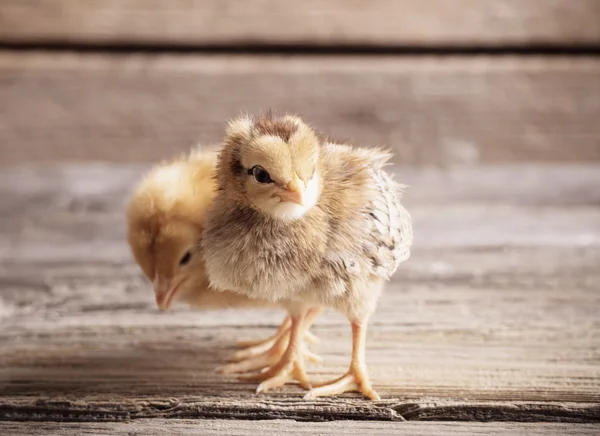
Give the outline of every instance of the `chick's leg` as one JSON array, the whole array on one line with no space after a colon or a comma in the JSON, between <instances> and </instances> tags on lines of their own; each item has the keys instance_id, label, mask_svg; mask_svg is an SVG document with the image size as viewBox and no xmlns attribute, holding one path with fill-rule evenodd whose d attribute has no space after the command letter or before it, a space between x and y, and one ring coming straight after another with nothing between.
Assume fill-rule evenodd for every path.
<instances>
[{"instance_id":1,"label":"chick's leg","mask_svg":"<svg viewBox=\"0 0 600 436\"><path fill-rule=\"evenodd\" d=\"M240 360L247 357L261 353L271 347L281 336L285 334L289 335L289 331L291 324L291 316L288 315L284 320L278 330L277 333L270 337L265 339L256 340L238 341L237 345L244 349L235 353L233 360ZM320 342L319 338L308 330L306 330L304 336L305 341L311 345Z\"/></svg>"},{"instance_id":2,"label":"chick's leg","mask_svg":"<svg viewBox=\"0 0 600 436\"><path fill-rule=\"evenodd\" d=\"M275 335L248 348L235 352L231 359L236 363L231 363L217 368L217 371L224 374L239 373L258 370L274 365L281 359L289 344L292 320L291 316L287 316ZM310 343L310 338L308 330L314 321L314 318L322 311L319 309L310 310L304 320L304 326L305 330L303 340ZM307 359L314 363L319 363L322 361L321 357L309 351L307 347L303 345L302 348Z\"/></svg>"},{"instance_id":3,"label":"chick's leg","mask_svg":"<svg viewBox=\"0 0 600 436\"><path fill-rule=\"evenodd\" d=\"M267 370L259 374L245 377L240 377L240 380L247 381L259 381L261 382L257 389L257 393L264 392L283 385L294 380L298 381L302 387L306 389L310 388L304 365L304 358L308 353L306 345L302 339L307 326L311 324L316 316L320 313L320 309L312 310L312 309L299 315L292 315L289 341L286 350L278 361Z\"/></svg>"},{"instance_id":4,"label":"chick's leg","mask_svg":"<svg viewBox=\"0 0 600 436\"><path fill-rule=\"evenodd\" d=\"M284 320L276 333L266 339L250 341L240 341L236 344L243 349L237 351L231 356L230 360L234 361L238 361L262 354L270 349L283 337L288 338L291 324L291 317L288 315Z\"/></svg>"},{"instance_id":5,"label":"chick's leg","mask_svg":"<svg viewBox=\"0 0 600 436\"><path fill-rule=\"evenodd\" d=\"M353 341L352 352L352 358L350 368L346 374L330 382L325 383L309 391L304 398L311 399L322 396L330 396L352 391L357 391L362 393L369 398L373 400L380 400L379 396L373 388L369 379L365 356L366 333L367 327L367 321L366 319L361 322L352 322L352 337Z\"/></svg>"}]
</instances>

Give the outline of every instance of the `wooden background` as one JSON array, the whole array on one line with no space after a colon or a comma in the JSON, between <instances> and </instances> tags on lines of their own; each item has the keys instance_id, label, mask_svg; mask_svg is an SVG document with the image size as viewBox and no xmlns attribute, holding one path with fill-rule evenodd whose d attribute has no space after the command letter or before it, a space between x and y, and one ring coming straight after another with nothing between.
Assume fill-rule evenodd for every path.
<instances>
[{"instance_id":1,"label":"wooden background","mask_svg":"<svg viewBox=\"0 0 600 436\"><path fill-rule=\"evenodd\" d=\"M0 152L3 163L100 160L114 162L152 161L186 149L197 141L208 143L220 141L225 120L243 111L274 110L299 112L327 133L363 144L386 144L398 150L398 162L421 165L444 165L529 161L587 161L600 159L600 58L595 55L600 47L600 2L593 0L501 0L487 3L476 0L379 0L367 2L338 0L297 2L256 0L251 6L241 0L3 0L0 7L0 103Z\"/></svg>"},{"instance_id":2,"label":"wooden background","mask_svg":"<svg viewBox=\"0 0 600 436\"><path fill-rule=\"evenodd\" d=\"M180 434L300 433L317 434L598 434L600 411L600 0L372 0L277 1L205 0L1 0L0 5L0 434ZM268 109L299 112L324 132L364 145L388 145L396 151L394 172L411 187L405 199L415 219L415 255L399 270L384 296L369 333L368 361L382 401L374 404L352 395L305 403L295 387L256 397L251 386L213 373L238 336L257 337L271 333L283 315L272 311L194 311L183 309L159 316L150 289L133 263L124 239L123 205L132 186L151 162L186 150L194 144L219 142L226 119L242 112ZM343 371L349 358L349 328L341 316L327 313L315 325L325 363L311 371L319 379Z\"/></svg>"}]
</instances>

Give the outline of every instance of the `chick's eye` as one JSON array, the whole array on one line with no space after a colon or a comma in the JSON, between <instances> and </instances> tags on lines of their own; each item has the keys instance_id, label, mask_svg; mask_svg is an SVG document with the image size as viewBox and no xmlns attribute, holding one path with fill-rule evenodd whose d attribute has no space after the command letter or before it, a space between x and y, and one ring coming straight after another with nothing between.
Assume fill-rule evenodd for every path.
<instances>
[{"instance_id":1,"label":"chick's eye","mask_svg":"<svg viewBox=\"0 0 600 436\"><path fill-rule=\"evenodd\" d=\"M257 182L262 183L269 183L273 182L273 181L270 176L270 175L263 167L256 165L249 171L253 176Z\"/></svg>"},{"instance_id":2,"label":"chick's eye","mask_svg":"<svg viewBox=\"0 0 600 436\"><path fill-rule=\"evenodd\" d=\"M179 263L181 265L179 266L183 266L190 262L191 256L191 252L189 251L187 251L181 259Z\"/></svg>"},{"instance_id":3,"label":"chick's eye","mask_svg":"<svg viewBox=\"0 0 600 436\"><path fill-rule=\"evenodd\" d=\"M263 168L260 166L256 165L251 169L251 173L257 182L262 183L272 183L273 181L270 176L268 172Z\"/></svg>"}]
</instances>

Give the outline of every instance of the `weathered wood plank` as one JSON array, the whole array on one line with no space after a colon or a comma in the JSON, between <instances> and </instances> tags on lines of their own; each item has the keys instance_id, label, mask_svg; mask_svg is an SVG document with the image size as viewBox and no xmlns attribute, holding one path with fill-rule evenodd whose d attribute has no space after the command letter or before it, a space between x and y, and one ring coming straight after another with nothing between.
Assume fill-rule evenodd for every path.
<instances>
[{"instance_id":1,"label":"weathered wood plank","mask_svg":"<svg viewBox=\"0 0 600 436\"><path fill-rule=\"evenodd\" d=\"M297 435L351 435L364 434L376 436L399 435L424 436L437 435L447 435L548 436L571 436L598 435L598 426L589 424L505 423L439 423L411 422L393 423L354 421L328 422L299 422L282 420L256 421L222 420L142 419L124 423L70 423L0 422L0 430L4 436L26 435L31 436L55 434L66 436L94 435L127 436L141 434L149 436L164 435L166 430L173 435L194 434L226 436L253 435L257 434L270 435L292 434Z\"/></svg>"},{"instance_id":2,"label":"weathered wood plank","mask_svg":"<svg viewBox=\"0 0 600 436\"><path fill-rule=\"evenodd\" d=\"M36 43L157 44L191 45L297 44L325 46L363 45L374 46L481 46L551 44L559 45L600 43L600 6L596 0L499 0L492 3L475 0L425 0L417 2L409 0L379 0L368 2L338 0L293 2L263 1L249 3L235 0L37 0L33 1L5 0L0 3L0 41Z\"/></svg>"},{"instance_id":3,"label":"weathered wood plank","mask_svg":"<svg viewBox=\"0 0 600 436\"><path fill-rule=\"evenodd\" d=\"M375 404L351 395L316 401L302 401L300 389L292 386L267 395L254 396L251 386L214 373L212 369L226 357L235 338L267 336L283 317L278 311L195 311L182 308L168 314L157 314L149 288L130 259L122 233L122 203L128 187L139 174L139 168L114 170L98 166L58 167L37 171L32 166L0 173L0 248L0 392L0 420L107 421L153 418L285 418L305 420L367 419L380 420L539 421L600 422L600 291L600 212L598 203L599 167L525 167L468 169L447 174L428 171L408 171L413 187L406 198L415 218L417 241L413 257L403 266L383 297L369 333L368 356L373 381L384 400ZM314 379L327 379L343 371L348 363L350 331L342 316L328 312L319 319L314 331L324 340L316 349L325 359L323 366L310 368ZM521 194L503 186L523 180Z\"/></svg>"},{"instance_id":4,"label":"weathered wood plank","mask_svg":"<svg viewBox=\"0 0 600 436\"><path fill-rule=\"evenodd\" d=\"M33 161L102 160L121 162L151 161L188 148L199 140L207 144L222 139L224 121L244 111L274 110L300 112L319 128L337 138L363 144L389 145L398 153L397 162L422 165L444 165L518 161L600 161L600 59L486 58L304 57L188 56L111 56L0 52L0 154L4 164Z\"/></svg>"}]
</instances>

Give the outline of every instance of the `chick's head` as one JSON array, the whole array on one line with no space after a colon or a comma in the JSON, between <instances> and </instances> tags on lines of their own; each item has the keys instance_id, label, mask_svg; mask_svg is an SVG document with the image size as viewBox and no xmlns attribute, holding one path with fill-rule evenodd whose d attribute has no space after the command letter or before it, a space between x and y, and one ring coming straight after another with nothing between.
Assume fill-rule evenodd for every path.
<instances>
[{"instance_id":1,"label":"chick's head","mask_svg":"<svg viewBox=\"0 0 600 436\"><path fill-rule=\"evenodd\" d=\"M321 190L321 176L319 168L320 142L314 130L298 117L289 115L277 117L270 114L252 118L244 116L229 123L224 144L219 158L218 171L219 186L223 193L236 201L280 220L292 220L300 218L310 209L317 204Z\"/></svg>"},{"instance_id":2,"label":"chick's head","mask_svg":"<svg viewBox=\"0 0 600 436\"><path fill-rule=\"evenodd\" d=\"M214 156L198 161L187 161L183 160L161 165L149 172L138 186L131 199L127 210L128 240L133 256L147 278L153 283L157 305L162 310L168 310L174 300L185 300L191 293L208 287L200 245L203 228L204 215L214 196L214 183L212 176Z\"/></svg>"}]
</instances>

